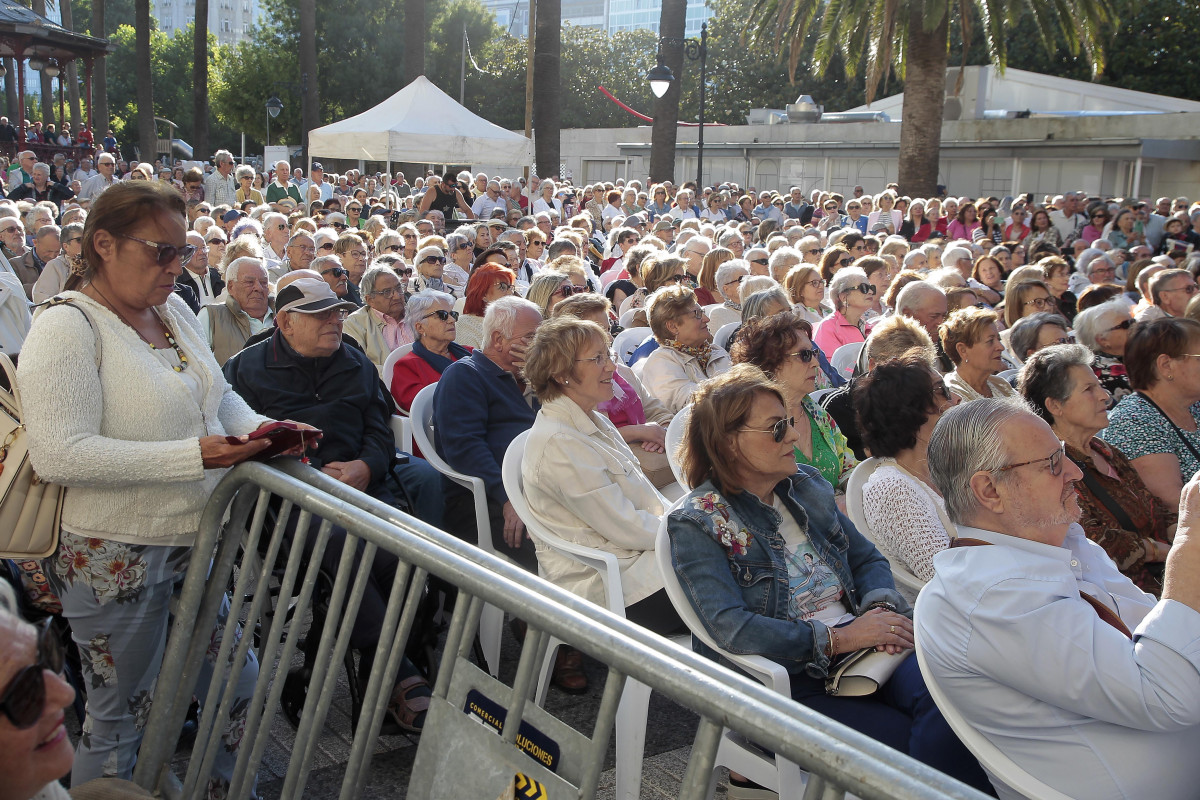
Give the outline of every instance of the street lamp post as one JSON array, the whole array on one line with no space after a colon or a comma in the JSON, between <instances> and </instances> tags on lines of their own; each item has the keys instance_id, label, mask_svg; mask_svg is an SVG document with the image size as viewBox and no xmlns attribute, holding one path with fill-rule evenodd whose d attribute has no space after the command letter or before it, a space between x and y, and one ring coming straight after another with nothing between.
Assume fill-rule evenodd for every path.
<instances>
[{"instance_id":1,"label":"street lamp post","mask_svg":"<svg viewBox=\"0 0 1200 800\"><path fill-rule=\"evenodd\" d=\"M266 101L267 121L267 125L266 146L270 147L270 120L277 117L284 107L282 102L277 96L273 95Z\"/></svg>"},{"instance_id":2,"label":"street lamp post","mask_svg":"<svg viewBox=\"0 0 1200 800\"><path fill-rule=\"evenodd\" d=\"M681 39L677 37L660 37L657 65L648 72L646 77L655 96L661 98L667 91L670 84L675 78L669 67L664 64L662 58L662 45L682 46L685 54L690 60L698 60L700 64L700 93L699 100L697 185L698 189L703 189L703 159L706 91L707 27L707 23L702 23L700 39Z\"/></svg>"}]
</instances>

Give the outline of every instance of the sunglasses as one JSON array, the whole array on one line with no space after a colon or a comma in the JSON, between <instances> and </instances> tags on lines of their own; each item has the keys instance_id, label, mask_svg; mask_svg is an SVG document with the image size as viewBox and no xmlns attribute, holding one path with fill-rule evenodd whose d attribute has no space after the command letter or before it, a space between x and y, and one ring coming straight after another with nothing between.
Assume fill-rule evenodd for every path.
<instances>
[{"instance_id":1,"label":"sunglasses","mask_svg":"<svg viewBox=\"0 0 1200 800\"><path fill-rule=\"evenodd\" d=\"M724 283L724 285L741 284L746 276L740 275Z\"/></svg>"},{"instance_id":2,"label":"sunglasses","mask_svg":"<svg viewBox=\"0 0 1200 800\"><path fill-rule=\"evenodd\" d=\"M422 319L428 319L435 316L441 321L445 322L451 319L456 321L460 318L458 312L454 311L449 311L442 309L438 309L424 316Z\"/></svg>"},{"instance_id":3,"label":"sunglasses","mask_svg":"<svg viewBox=\"0 0 1200 800\"><path fill-rule=\"evenodd\" d=\"M338 230L344 230L347 226L343 223L338 222L330 223L330 226Z\"/></svg>"},{"instance_id":4,"label":"sunglasses","mask_svg":"<svg viewBox=\"0 0 1200 800\"><path fill-rule=\"evenodd\" d=\"M339 267L329 269L325 270L320 273L323 276L331 273L337 277L348 277L349 273L346 269Z\"/></svg>"},{"instance_id":5,"label":"sunglasses","mask_svg":"<svg viewBox=\"0 0 1200 800\"><path fill-rule=\"evenodd\" d=\"M387 253L397 252L402 249L402 245L390 245L384 248L383 248L382 252Z\"/></svg>"},{"instance_id":6,"label":"sunglasses","mask_svg":"<svg viewBox=\"0 0 1200 800\"><path fill-rule=\"evenodd\" d=\"M574 286L570 284L562 284L552 293L552 297L556 295L565 298L569 297L576 293L576 290Z\"/></svg>"},{"instance_id":7,"label":"sunglasses","mask_svg":"<svg viewBox=\"0 0 1200 800\"><path fill-rule=\"evenodd\" d=\"M764 258L758 259L749 259L750 263L758 264L760 265L764 265L768 264L768 259Z\"/></svg>"},{"instance_id":8,"label":"sunglasses","mask_svg":"<svg viewBox=\"0 0 1200 800\"><path fill-rule=\"evenodd\" d=\"M875 295L877 291L876 287L868 283L861 283L851 288L851 290L857 290L866 295Z\"/></svg>"},{"instance_id":9,"label":"sunglasses","mask_svg":"<svg viewBox=\"0 0 1200 800\"><path fill-rule=\"evenodd\" d=\"M685 274L673 274L668 278L668 282L672 282L681 283L686 280L688 276Z\"/></svg>"},{"instance_id":10,"label":"sunglasses","mask_svg":"<svg viewBox=\"0 0 1200 800\"><path fill-rule=\"evenodd\" d=\"M123 238L143 244L156 250L156 262L159 267L165 267L178 257L181 265L186 265L191 260L197 246L188 244L180 247L170 244L165 244L139 238L124 234L117 234Z\"/></svg>"},{"instance_id":11,"label":"sunglasses","mask_svg":"<svg viewBox=\"0 0 1200 800\"><path fill-rule=\"evenodd\" d=\"M1127 330L1131 329L1135 322L1132 318L1123 321L1117 325L1108 329L1108 332L1119 330Z\"/></svg>"},{"instance_id":12,"label":"sunglasses","mask_svg":"<svg viewBox=\"0 0 1200 800\"><path fill-rule=\"evenodd\" d=\"M335 247L334 243L328 242L322 245L317 249L324 251L329 250L327 251L332 251Z\"/></svg>"},{"instance_id":13,"label":"sunglasses","mask_svg":"<svg viewBox=\"0 0 1200 800\"><path fill-rule=\"evenodd\" d=\"M851 265L853 262L853 257L847 257L839 259L839 266L844 267Z\"/></svg>"},{"instance_id":14,"label":"sunglasses","mask_svg":"<svg viewBox=\"0 0 1200 800\"><path fill-rule=\"evenodd\" d=\"M803 350L787 354L788 357L799 358L801 362L806 364L811 363L814 359L818 358L819 353L819 349L815 347L808 350Z\"/></svg>"},{"instance_id":15,"label":"sunglasses","mask_svg":"<svg viewBox=\"0 0 1200 800\"><path fill-rule=\"evenodd\" d=\"M77 237L75 238L67 239L62 241L63 246L77 242L81 241L83 237Z\"/></svg>"},{"instance_id":16,"label":"sunglasses","mask_svg":"<svg viewBox=\"0 0 1200 800\"><path fill-rule=\"evenodd\" d=\"M404 267L402 268L394 268L394 272L402 276L408 277L413 275L413 268Z\"/></svg>"},{"instance_id":17,"label":"sunglasses","mask_svg":"<svg viewBox=\"0 0 1200 800\"><path fill-rule=\"evenodd\" d=\"M738 431L749 432L758 432L771 433L774 443L781 443L786 436L788 431L794 424L794 417L780 419L768 429L758 429L742 428Z\"/></svg>"},{"instance_id":18,"label":"sunglasses","mask_svg":"<svg viewBox=\"0 0 1200 800\"><path fill-rule=\"evenodd\" d=\"M944 383L940 381L935 381L933 389L934 393L939 396L944 400L948 402L952 401L952 395L950 390Z\"/></svg>"},{"instance_id":19,"label":"sunglasses","mask_svg":"<svg viewBox=\"0 0 1200 800\"><path fill-rule=\"evenodd\" d=\"M16 728L23 730L33 727L40 719L45 709L46 691L44 671L48 669L61 676L65 664L63 644L51 628L51 618L47 619L38 624L38 662L20 670L9 684L0 700L0 709Z\"/></svg>"},{"instance_id":20,"label":"sunglasses","mask_svg":"<svg viewBox=\"0 0 1200 800\"><path fill-rule=\"evenodd\" d=\"M422 260L422 263L433 263L446 264L446 258L442 256L428 256Z\"/></svg>"}]
</instances>

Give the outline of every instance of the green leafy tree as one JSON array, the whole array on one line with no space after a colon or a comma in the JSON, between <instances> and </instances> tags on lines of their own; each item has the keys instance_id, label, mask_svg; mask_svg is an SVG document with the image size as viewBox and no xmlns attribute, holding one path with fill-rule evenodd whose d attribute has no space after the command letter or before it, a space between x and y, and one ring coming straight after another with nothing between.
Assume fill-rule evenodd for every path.
<instances>
[{"instance_id":1,"label":"green leafy tree","mask_svg":"<svg viewBox=\"0 0 1200 800\"><path fill-rule=\"evenodd\" d=\"M496 22L494 15L477 0L452 0L440 7L430 22L428 40L424 63L426 77L453 98L458 99L461 78L463 30L464 26L477 64L486 44L501 37L503 32ZM482 77L485 87L489 85L489 76L476 70L469 57L466 64L466 85L475 88L473 97L483 100L487 93L480 93L478 82Z\"/></svg>"}]
</instances>

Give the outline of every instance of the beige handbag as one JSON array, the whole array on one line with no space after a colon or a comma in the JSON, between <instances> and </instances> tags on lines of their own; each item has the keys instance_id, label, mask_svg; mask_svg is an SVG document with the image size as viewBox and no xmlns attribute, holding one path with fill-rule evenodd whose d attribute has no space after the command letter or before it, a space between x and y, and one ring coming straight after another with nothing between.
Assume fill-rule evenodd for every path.
<instances>
[{"instance_id":1,"label":"beige handbag","mask_svg":"<svg viewBox=\"0 0 1200 800\"><path fill-rule=\"evenodd\" d=\"M832 670L826 680L826 693L833 696L859 697L872 694L884 685L903 661L913 653L913 649L905 649L895 655L869 647L848 654L834 664Z\"/></svg>"},{"instance_id":2,"label":"beige handbag","mask_svg":"<svg viewBox=\"0 0 1200 800\"><path fill-rule=\"evenodd\" d=\"M28 435L22 423L22 415L15 368L8 356L0 353L0 366L5 374L10 390L0 389L0 557L22 559L46 557L56 550L64 495L64 487L41 481L33 468L28 451Z\"/></svg>"}]
</instances>

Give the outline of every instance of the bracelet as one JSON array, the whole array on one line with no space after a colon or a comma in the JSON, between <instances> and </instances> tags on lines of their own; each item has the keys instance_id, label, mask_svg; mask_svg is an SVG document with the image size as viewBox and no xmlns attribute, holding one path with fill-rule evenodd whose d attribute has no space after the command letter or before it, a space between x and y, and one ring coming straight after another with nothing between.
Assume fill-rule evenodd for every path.
<instances>
[{"instance_id":1,"label":"bracelet","mask_svg":"<svg viewBox=\"0 0 1200 800\"><path fill-rule=\"evenodd\" d=\"M832 628L828 628L829 636L828 657L832 658L840 652L836 629L831 627Z\"/></svg>"}]
</instances>

